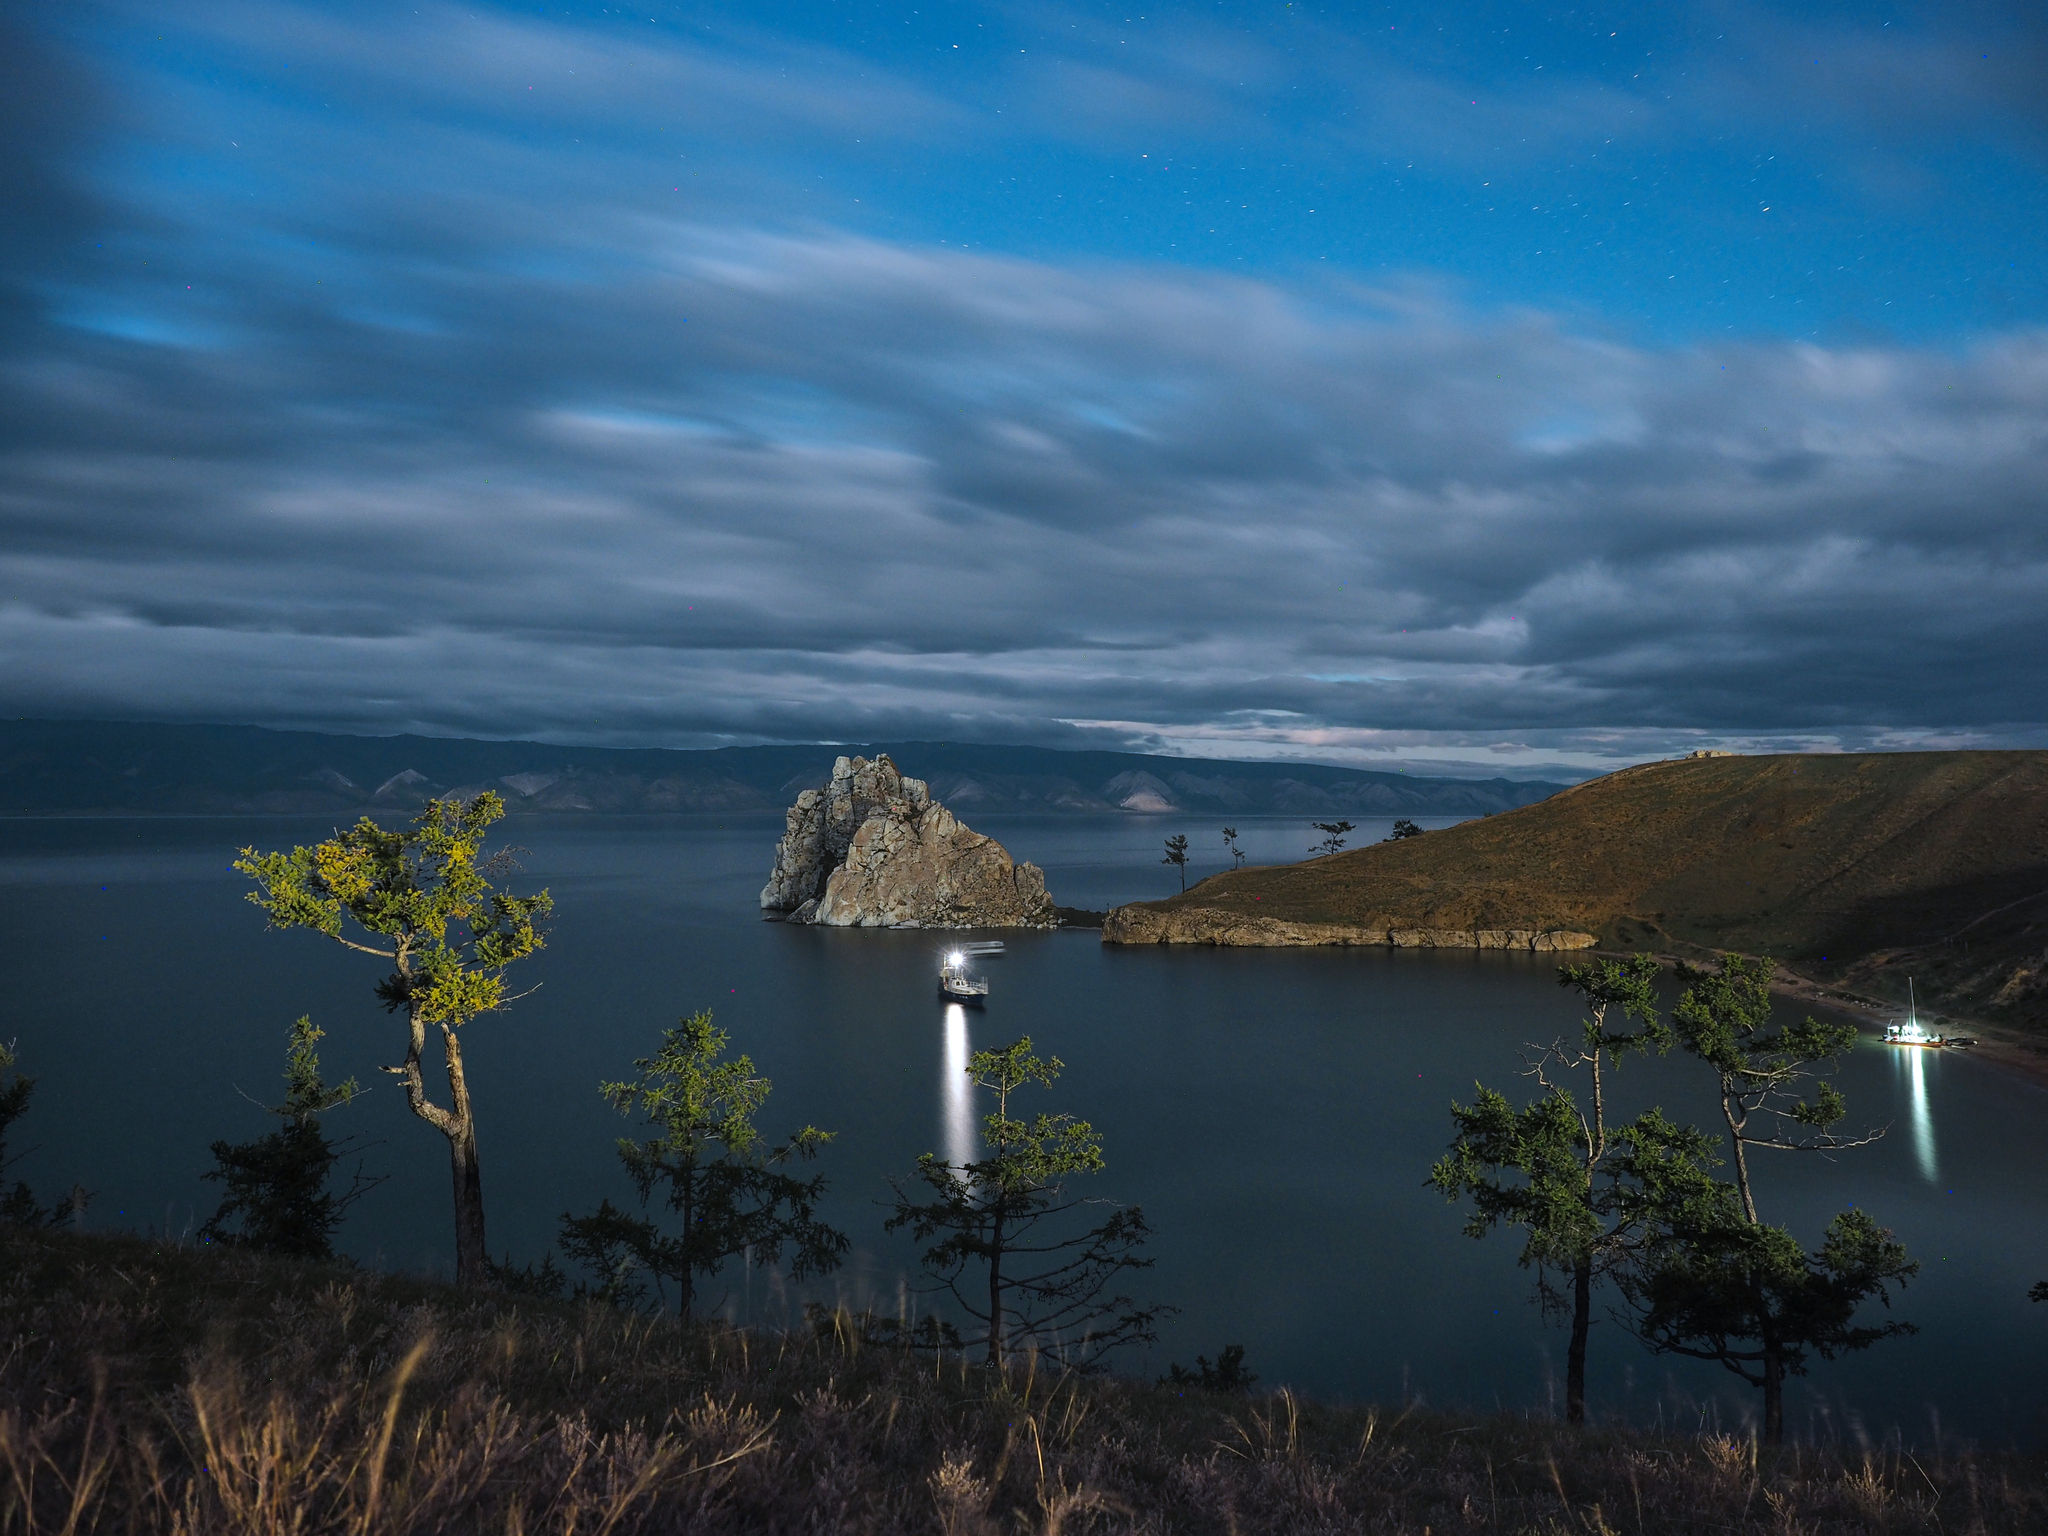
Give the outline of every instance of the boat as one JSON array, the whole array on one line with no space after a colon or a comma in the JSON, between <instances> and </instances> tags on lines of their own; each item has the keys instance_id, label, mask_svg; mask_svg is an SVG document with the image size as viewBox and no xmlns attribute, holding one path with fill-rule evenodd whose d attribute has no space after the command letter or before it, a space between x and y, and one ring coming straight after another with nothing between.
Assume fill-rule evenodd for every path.
<instances>
[{"instance_id":1,"label":"boat","mask_svg":"<svg viewBox=\"0 0 2048 1536\"><path fill-rule=\"evenodd\" d=\"M939 995L946 1000L972 1006L983 1006L989 992L989 983L986 978L972 975L967 968L967 955L964 949L956 949L947 953L939 973ZM1000 945L995 952L1000 953Z\"/></svg>"},{"instance_id":2,"label":"boat","mask_svg":"<svg viewBox=\"0 0 2048 1536\"><path fill-rule=\"evenodd\" d=\"M1947 1043L1942 1036L1929 1033L1917 1020L1917 1006L1911 978L1909 978L1909 1017L1903 1021L1893 1021L1886 1026L1883 1037L1884 1043L1905 1047L1940 1048Z\"/></svg>"}]
</instances>

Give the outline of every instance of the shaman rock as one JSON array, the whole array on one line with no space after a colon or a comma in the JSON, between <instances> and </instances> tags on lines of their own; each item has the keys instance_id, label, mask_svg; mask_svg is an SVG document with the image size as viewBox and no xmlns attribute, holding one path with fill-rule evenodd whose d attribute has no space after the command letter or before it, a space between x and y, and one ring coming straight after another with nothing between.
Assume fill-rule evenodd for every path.
<instances>
[{"instance_id":1,"label":"shaman rock","mask_svg":"<svg viewBox=\"0 0 2048 1536\"><path fill-rule=\"evenodd\" d=\"M896 927L1054 927L1058 919L1038 868L1016 863L996 840L974 833L931 797L924 782L903 777L885 754L874 760L840 758L825 789L805 791L788 813L785 833L760 904L765 910L789 912L791 920L837 926Z\"/></svg>"}]
</instances>

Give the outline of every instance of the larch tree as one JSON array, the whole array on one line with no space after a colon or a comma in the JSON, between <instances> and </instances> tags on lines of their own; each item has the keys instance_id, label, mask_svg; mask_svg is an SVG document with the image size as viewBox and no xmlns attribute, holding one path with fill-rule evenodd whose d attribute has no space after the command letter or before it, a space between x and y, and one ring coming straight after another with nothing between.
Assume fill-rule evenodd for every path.
<instances>
[{"instance_id":1,"label":"larch tree","mask_svg":"<svg viewBox=\"0 0 2048 1536\"><path fill-rule=\"evenodd\" d=\"M505 813L501 797L487 791L470 800L429 800L409 828L388 832L368 817L314 846L270 853L244 847L234 867L258 883L249 897L278 929L308 929L393 967L374 987L386 1010L407 1020L403 1062L384 1069L401 1079L410 1110L446 1138L451 1164L458 1285L481 1286L490 1281L475 1112L465 1074L461 1031L466 1024L507 1005L504 969L544 946L541 922L553 909L547 891L521 897L499 891L490 883L510 868L507 854L488 859L482 851L486 830ZM430 1030L440 1037L448 1091L445 1106L429 1098L423 1066Z\"/></svg>"},{"instance_id":2,"label":"larch tree","mask_svg":"<svg viewBox=\"0 0 2048 1536\"><path fill-rule=\"evenodd\" d=\"M1043 1351L1078 1369L1093 1366L1109 1350L1128 1343L1155 1342L1155 1321L1172 1309L1140 1306L1113 1289L1130 1274L1153 1264L1137 1252L1150 1235L1141 1208L1117 1206L1071 1192L1068 1181L1103 1169L1102 1149L1090 1124L1066 1114L1040 1114L1028 1121L1012 1116L1011 1098L1028 1086L1050 1087L1064 1066L1057 1058L1037 1058L1027 1036L1000 1050L975 1052L966 1068L975 1086L994 1094L994 1109L983 1121L984 1157L956 1167L928 1152L911 1177L926 1198L917 1198L900 1183L887 1230L907 1227L926 1247L920 1262L965 1313L981 1325L986 1362L997 1367L1026 1347ZM1090 1207L1108 1209L1104 1220L1082 1227Z\"/></svg>"},{"instance_id":3,"label":"larch tree","mask_svg":"<svg viewBox=\"0 0 2048 1536\"><path fill-rule=\"evenodd\" d=\"M1165 855L1160 862L1176 867L1179 873L1182 892L1186 891L1186 869L1188 862L1189 840L1184 834L1178 834L1165 839Z\"/></svg>"},{"instance_id":4,"label":"larch tree","mask_svg":"<svg viewBox=\"0 0 2048 1536\"><path fill-rule=\"evenodd\" d=\"M598 1277L600 1293L617 1302L633 1301L639 1293L638 1272L653 1274L664 1300L673 1285L677 1313L687 1318L695 1310L698 1281L712 1278L735 1256L773 1265L789 1253L791 1277L801 1280L837 1269L849 1245L847 1236L816 1218L825 1185L822 1175L801 1180L778 1165L811 1158L834 1135L806 1125L778 1145L765 1145L753 1119L773 1089L746 1055L722 1060L729 1037L706 1010L666 1031L656 1055L635 1061L635 1080L601 1084L600 1092L622 1113L638 1112L659 1134L648 1139L620 1139L617 1148L645 1211L658 1200L676 1219L675 1231L605 1201L590 1217L563 1216L560 1246Z\"/></svg>"}]
</instances>

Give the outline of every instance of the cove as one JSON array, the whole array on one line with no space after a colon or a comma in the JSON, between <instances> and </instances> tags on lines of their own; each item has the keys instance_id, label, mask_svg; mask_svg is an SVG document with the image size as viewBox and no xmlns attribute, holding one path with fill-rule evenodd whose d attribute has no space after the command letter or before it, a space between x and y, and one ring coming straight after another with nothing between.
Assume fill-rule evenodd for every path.
<instances>
[{"instance_id":1,"label":"cove","mask_svg":"<svg viewBox=\"0 0 2048 1536\"><path fill-rule=\"evenodd\" d=\"M1143 1205L1157 1234L1142 1294L1180 1307L1153 1354L1122 1367L1151 1375L1238 1341L1263 1382L1330 1398L1541 1410L1562 1368L1563 1332L1544 1326L1508 1235L1474 1243L1423 1179L1451 1132L1447 1106L1480 1079L1520 1097L1519 1053L1575 1024L1550 956L1465 951L1105 949L1089 931L1007 935L987 1012L949 1015L933 992L942 934L812 929L762 922L756 905L781 818L753 816L514 820L521 888L550 886L558 907L548 949L519 968L540 990L468 1032L493 1251L526 1261L545 1249L560 1215L628 1194L610 1143L632 1129L597 1096L680 1015L707 1006L777 1087L761 1120L771 1134L810 1121L840 1134L818 1166L833 1179L831 1218L855 1238L855 1259L822 1295L894 1311L917 1275L910 1249L880 1232L887 1182L927 1150L949 1152L978 1113L957 1087L964 1053L1027 1033L1068 1068L1047 1104L1094 1121L1109 1157L1099 1193ZM328 820L201 819L0 821L5 1032L40 1083L13 1172L46 1193L77 1180L97 1192L88 1224L189 1233L213 1207L207 1143L260 1134L277 1091L285 1026L302 1012L321 1024L330 1079L355 1074L372 1092L328 1125L366 1140L365 1166L391 1176L351 1214L343 1246L364 1263L445 1270L450 1251L445 1152L377 1068L396 1058L396 1027L370 994L376 963L309 936L269 933L228 864L239 846L282 847L324 836ZM1890 1050L1870 1041L1842 1063L1852 1122L1892 1126L1881 1144L1834 1159L1775 1157L1757 1171L1766 1215L1811 1238L1831 1211L1853 1201L1875 1212L1924 1264L1899 1309L1923 1331L1792 1382L1786 1401L1793 1433L1930 1437L1932 1423L1992 1442L2035 1440L2048 1311L2025 1301L2026 1286L2048 1275L2048 1090L1977 1059ZM1042 867L1057 901L1095 908L1176 890L1160 840L1187 832L1199 877L1224 863L1215 822L1195 817L972 817L969 821ZM1646 1421L1739 1423L1753 1396L1713 1367L1651 1356L1606 1320L1594 1331L1592 1411ZM1619 1113L1655 1103L1705 1124L1710 1106L1689 1063L1667 1059L1622 1069ZM733 1273L723 1305L763 1325L793 1320L800 1302L767 1275ZM1314 838L1304 819L1237 822L1255 863L1301 858Z\"/></svg>"}]
</instances>

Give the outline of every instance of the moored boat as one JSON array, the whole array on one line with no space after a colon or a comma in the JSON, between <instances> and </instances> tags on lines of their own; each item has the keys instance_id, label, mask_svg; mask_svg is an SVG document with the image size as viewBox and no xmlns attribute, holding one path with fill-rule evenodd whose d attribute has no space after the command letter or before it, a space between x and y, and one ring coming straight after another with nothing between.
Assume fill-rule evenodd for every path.
<instances>
[{"instance_id":1,"label":"moored boat","mask_svg":"<svg viewBox=\"0 0 2048 1536\"><path fill-rule=\"evenodd\" d=\"M960 950L953 950L946 955L939 973L939 995L945 999L971 1006L983 1006L990 990L987 978L972 975L967 969L966 954Z\"/></svg>"},{"instance_id":2,"label":"moored boat","mask_svg":"<svg viewBox=\"0 0 2048 1536\"><path fill-rule=\"evenodd\" d=\"M1909 1014L1908 1019L1887 1024L1883 1037L1884 1043L1906 1047L1941 1048L1947 1043L1942 1036L1930 1033L1917 1021L1917 1004L1914 994L1912 981L1909 977Z\"/></svg>"}]
</instances>

